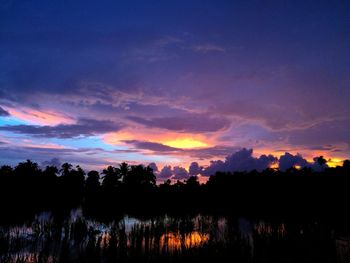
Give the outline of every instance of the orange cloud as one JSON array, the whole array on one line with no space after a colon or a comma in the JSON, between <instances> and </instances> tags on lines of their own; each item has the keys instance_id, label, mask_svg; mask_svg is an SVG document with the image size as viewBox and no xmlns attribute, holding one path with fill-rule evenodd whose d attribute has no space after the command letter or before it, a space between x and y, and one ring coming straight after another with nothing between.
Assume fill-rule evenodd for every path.
<instances>
[{"instance_id":1,"label":"orange cloud","mask_svg":"<svg viewBox=\"0 0 350 263\"><path fill-rule=\"evenodd\" d=\"M173 140L167 140L163 142L163 144L169 146L177 148L188 149L204 147L208 146L205 142L191 138L192 137L188 137L184 138L180 138Z\"/></svg>"},{"instance_id":2,"label":"orange cloud","mask_svg":"<svg viewBox=\"0 0 350 263\"><path fill-rule=\"evenodd\" d=\"M123 141L130 140L134 140L152 142L159 143L168 146L176 148L187 149L197 149L214 146L215 142L214 138L210 138L203 135L197 134L183 133L169 132L159 131L154 129L145 131L146 130L142 130L130 129L127 131L123 130L123 131L112 133L108 133L102 136L103 141L108 144L113 145L126 145ZM167 156L173 157L171 161L167 160L167 161L159 159L159 155L156 153L149 153L155 156L155 160L154 160L157 164L159 169L166 165L179 166L183 167L188 168L190 164L194 159L192 156L182 155L180 159L178 154L174 154L168 153ZM199 161L204 164L206 164L211 160L203 160L203 159Z\"/></svg>"},{"instance_id":3,"label":"orange cloud","mask_svg":"<svg viewBox=\"0 0 350 263\"><path fill-rule=\"evenodd\" d=\"M109 133L104 135L103 139L106 143L114 145L123 144L123 141L128 140L134 140L154 142L176 148L187 149L206 147L213 145L213 141L209 138L199 134L180 133L159 131L159 133L153 129L152 132L148 131L133 130L127 131L122 131L114 133Z\"/></svg>"}]
</instances>

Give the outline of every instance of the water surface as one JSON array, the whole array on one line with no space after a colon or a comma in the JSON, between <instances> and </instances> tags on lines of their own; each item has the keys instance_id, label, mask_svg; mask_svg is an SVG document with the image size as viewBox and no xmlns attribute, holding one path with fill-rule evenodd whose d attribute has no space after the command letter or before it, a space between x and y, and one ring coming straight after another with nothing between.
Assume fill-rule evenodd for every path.
<instances>
[{"instance_id":1,"label":"water surface","mask_svg":"<svg viewBox=\"0 0 350 263\"><path fill-rule=\"evenodd\" d=\"M316 221L292 223L288 222L274 222L257 219L250 219L239 217L204 215L171 216L165 215L144 219L140 219L126 215L120 219L113 220L108 222L102 222L84 217L81 209L74 209L65 218L58 218L50 212L45 212L38 214L32 219L21 224L0 226L0 262L123 262L127 261L156 262L163 261L168 262L202 260L211 260L245 262L350 262L350 239L346 232L340 232L328 224Z\"/></svg>"}]
</instances>

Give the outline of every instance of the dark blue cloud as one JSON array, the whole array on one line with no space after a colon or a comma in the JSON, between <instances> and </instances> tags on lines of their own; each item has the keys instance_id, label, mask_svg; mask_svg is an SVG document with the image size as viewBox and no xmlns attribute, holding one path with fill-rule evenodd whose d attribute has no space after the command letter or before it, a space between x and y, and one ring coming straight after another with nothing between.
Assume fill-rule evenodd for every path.
<instances>
[{"instance_id":1,"label":"dark blue cloud","mask_svg":"<svg viewBox=\"0 0 350 263\"><path fill-rule=\"evenodd\" d=\"M282 171L284 171L288 169L289 168L296 166L304 167L308 164L307 160L303 158L300 154L293 155L287 152L284 155L280 156L279 161L279 169Z\"/></svg>"},{"instance_id":2,"label":"dark blue cloud","mask_svg":"<svg viewBox=\"0 0 350 263\"><path fill-rule=\"evenodd\" d=\"M168 165L167 165L162 168L162 169L159 173L157 177L159 179L170 179L172 177L173 173L172 167Z\"/></svg>"},{"instance_id":3,"label":"dark blue cloud","mask_svg":"<svg viewBox=\"0 0 350 263\"><path fill-rule=\"evenodd\" d=\"M176 148L161 144L162 143L150 142L145 141L129 140L124 140L123 142L134 146L136 149L140 149L149 150L156 152L175 152L181 150L177 148Z\"/></svg>"},{"instance_id":4,"label":"dark blue cloud","mask_svg":"<svg viewBox=\"0 0 350 263\"><path fill-rule=\"evenodd\" d=\"M191 114L189 113L183 116L169 117L158 117L147 119L134 116L129 116L128 119L148 127L156 128L160 128L173 131L184 132L191 132L195 133L206 132L214 132L226 129L229 127L230 123L229 119L218 117L211 117L206 114Z\"/></svg>"},{"instance_id":5,"label":"dark blue cloud","mask_svg":"<svg viewBox=\"0 0 350 263\"><path fill-rule=\"evenodd\" d=\"M215 157L220 156L226 156L236 150L237 150L237 147L225 146L218 146L199 148L188 149L184 149L168 146L160 143L147 141L129 140L125 140L122 142L132 145L135 151L140 150L147 150L152 151L157 154L164 154L183 155L187 155L193 158L202 159L206 159Z\"/></svg>"},{"instance_id":6,"label":"dark blue cloud","mask_svg":"<svg viewBox=\"0 0 350 263\"><path fill-rule=\"evenodd\" d=\"M148 164L148 167L152 168L152 169L154 173L158 173L159 171L157 166L156 163L152 162L153 163Z\"/></svg>"},{"instance_id":7,"label":"dark blue cloud","mask_svg":"<svg viewBox=\"0 0 350 263\"><path fill-rule=\"evenodd\" d=\"M21 134L31 135L36 137L59 138L72 138L82 136L91 136L104 133L117 131L121 129L123 125L114 123L110 121L105 121L90 119L79 119L76 124L61 124L54 126L45 126L23 125L0 126L0 130L4 131L8 131Z\"/></svg>"},{"instance_id":8,"label":"dark blue cloud","mask_svg":"<svg viewBox=\"0 0 350 263\"><path fill-rule=\"evenodd\" d=\"M184 180L189 178L189 174L185 168L179 166L175 166L174 168L173 166L173 175L174 173L173 179L178 180Z\"/></svg>"},{"instance_id":9,"label":"dark blue cloud","mask_svg":"<svg viewBox=\"0 0 350 263\"><path fill-rule=\"evenodd\" d=\"M60 168L62 164L62 161L58 158L54 157L56 158L53 158L49 160L42 162L41 165L43 167L50 166L54 166L58 168Z\"/></svg>"},{"instance_id":10,"label":"dark blue cloud","mask_svg":"<svg viewBox=\"0 0 350 263\"><path fill-rule=\"evenodd\" d=\"M197 176L197 175L201 174L201 173L203 169L202 166L201 168L197 162L192 162L189 167L189 175L193 176Z\"/></svg>"},{"instance_id":11,"label":"dark blue cloud","mask_svg":"<svg viewBox=\"0 0 350 263\"><path fill-rule=\"evenodd\" d=\"M326 160L326 163L321 163L319 162L319 158L322 158L320 157L314 157L313 159L313 163L312 163L308 165L312 170L317 172L321 172L328 167L327 162ZM323 158L323 155L322 157Z\"/></svg>"},{"instance_id":12,"label":"dark blue cloud","mask_svg":"<svg viewBox=\"0 0 350 263\"><path fill-rule=\"evenodd\" d=\"M246 149L244 148L226 157L224 161L219 160L215 161L211 161L210 165L203 170L202 175L209 176L214 174L218 171L226 172L245 171L249 171L256 170L261 171L269 167L279 159L271 155L262 155L257 158L252 156L253 150L251 149Z\"/></svg>"},{"instance_id":13,"label":"dark blue cloud","mask_svg":"<svg viewBox=\"0 0 350 263\"><path fill-rule=\"evenodd\" d=\"M10 115L8 112L1 107L0 108L0 117L4 117L5 115L5 117Z\"/></svg>"},{"instance_id":14,"label":"dark blue cloud","mask_svg":"<svg viewBox=\"0 0 350 263\"><path fill-rule=\"evenodd\" d=\"M53 159L58 158L62 163L67 162L83 165L85 167L96 169L97 165L99 167L110 165L114 165L116 164L102 158L101 159L101 155L110 153L104 149L98 148L66 148L64 147L60 148L46 147L42 145L34 146L25 146L19 147L15 145L13 146L9 144L5 144L0 146L1 152L7 153L1 157L0 164L6 164L15 165L24 160L26 160L29 158L34 161L42 164L47 162L49 163L48 159L52 161Z\"/></svg>"}]
</instances>

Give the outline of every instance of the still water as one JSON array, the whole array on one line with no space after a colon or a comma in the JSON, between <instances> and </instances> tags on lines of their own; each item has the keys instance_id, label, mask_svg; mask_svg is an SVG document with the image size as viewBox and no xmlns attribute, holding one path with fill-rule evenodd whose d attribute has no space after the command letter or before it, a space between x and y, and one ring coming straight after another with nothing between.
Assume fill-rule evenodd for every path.
<instances>
[{"instance_id":1,"label":"still water","mask_svg":"<svg viewBox=\"0 0 350 263\"><path fill-rule=\"evenodd\" d=\"M59 219L49 212L39 213L34 219L22 224L0 226L0 262L152 262L182 262L204 260L213 260L219 262L229 261L244 262L350 262L350 237L327 224L315 221L304 223L270 222L262 220L231 217L203 215L189 216L163 216L145 219L138 219L127 215L111 222L100 222L84 217L80 209L74 209L67 216Z\"/></svg>"}]
</instances>

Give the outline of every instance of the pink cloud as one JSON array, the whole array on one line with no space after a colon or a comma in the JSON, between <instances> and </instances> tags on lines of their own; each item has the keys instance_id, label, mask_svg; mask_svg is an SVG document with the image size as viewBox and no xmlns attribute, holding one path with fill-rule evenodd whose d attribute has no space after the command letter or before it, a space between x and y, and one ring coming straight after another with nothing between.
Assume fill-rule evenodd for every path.
<instances>
[{"instance_id":1,"label":"pink cloud","mask_svg":"<svg viewBox=\"0 0 350 263\"><path fill-rule=\"evenodd\" d=\"M47 125L51 126L61 124L69 124L74 123L74 122L73 118L69 117L68 115L52 111L45 111L33 109L26 107L24 107L17 109L12 108L8 107L4 107L9 113L12 116L23 121L33 124L42 125Z\"/></svg>"}]
</instances>

